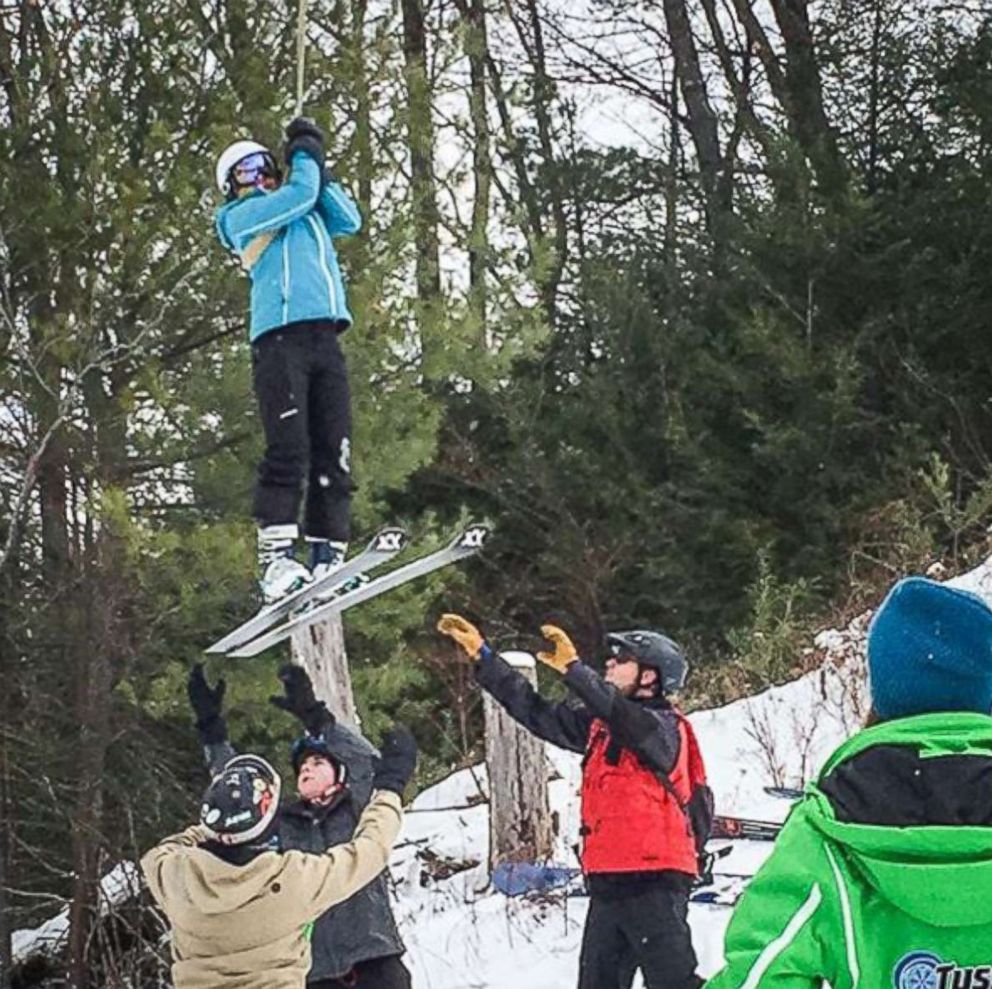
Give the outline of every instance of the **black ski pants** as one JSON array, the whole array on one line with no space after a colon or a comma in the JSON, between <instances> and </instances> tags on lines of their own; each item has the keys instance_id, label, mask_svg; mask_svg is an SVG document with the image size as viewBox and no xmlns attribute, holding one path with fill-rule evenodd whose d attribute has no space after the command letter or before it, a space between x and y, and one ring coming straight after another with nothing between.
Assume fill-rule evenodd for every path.
<instances>
[{"instance_id":1,"label":"black ski pants","mask_svg":"<svg viewBox=\"0 0 992 989\"><path fill-rule=\"evenodd\" d=\"M349 974L340 978L321 980L307 983L307 989L411 989L412 984L410 973L398 955L390 955L357 963Z\"/></svg>"},{"instance_id":2,"label":"black ski pants","mask_svg":"<svg viewBox=\"0 0 992 989\"><path fill-rule=\"evenodd\" d=\"M346 542L350 534L350 500L353 487L350 471L350 397L346 367L335 323L328 321L299 322L264 333L252 343L253 382L266 441L265 454L258 468L253 513L260 525L296 523L305 484L306 500L303 525L304 534L315 538Z\"/></svg>"},{"instance_id":3,"label":"black ski pants","mask_svg":"<svg viewBox=\"0 0 992 989\"><path fill-rule=\"evenodd\" d=\"M695 973L697 961L687 920L688 890L660 885L648 885L626 893L612 892L607 897L591 893L580 958L579 989L630 989L636 970L641 969L646 989L699 989L703 981Z\"/></svg>"}]
</instances>

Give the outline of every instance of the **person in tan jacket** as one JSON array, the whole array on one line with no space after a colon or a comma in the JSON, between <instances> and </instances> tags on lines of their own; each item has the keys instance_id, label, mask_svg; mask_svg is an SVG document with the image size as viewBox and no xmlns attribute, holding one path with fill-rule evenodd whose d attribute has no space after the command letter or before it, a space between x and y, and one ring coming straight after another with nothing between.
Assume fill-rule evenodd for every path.
<instances>
[{"instance_id":1,"label":"person in tan jacket","mask_svg":"<svg viewBox=\"0 0 992 989\"><path fill-rule=\"evenodd\" d=\"M172 925L173 979L175 989L303 989L310 965L309 924L330 907L361 889L384 869L402 820L401 796L416 763L416 744L408 730L399 726L385 736L373 783L375 793L360 818L353 839L320 855L291 851L280 853L277 846L277 819L280 785L279 774L260 757L245 754L232 759L212 781L204 796L199 824L164 840L144 856L140 863L151 893Z\"/></svg>"}]
</instances>

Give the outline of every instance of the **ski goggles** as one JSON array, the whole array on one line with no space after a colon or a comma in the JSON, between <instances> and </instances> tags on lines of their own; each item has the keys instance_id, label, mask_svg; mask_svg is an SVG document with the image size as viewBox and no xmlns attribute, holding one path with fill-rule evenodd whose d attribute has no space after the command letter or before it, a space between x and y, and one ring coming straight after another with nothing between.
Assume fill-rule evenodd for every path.
<instances>
[{"instance_id":1,"label":"ski goggles","mask_svg":"<svg viewBox=\"0 0 992 989\"><path fill-rule=\"evenodd\" d=\"M231 168L230 179L235 188L240 188L257 185L264 177L277 178L279 174L278 169L271 154L266 152L253 152L240 160Z\"/></svg>"}]
</instances>

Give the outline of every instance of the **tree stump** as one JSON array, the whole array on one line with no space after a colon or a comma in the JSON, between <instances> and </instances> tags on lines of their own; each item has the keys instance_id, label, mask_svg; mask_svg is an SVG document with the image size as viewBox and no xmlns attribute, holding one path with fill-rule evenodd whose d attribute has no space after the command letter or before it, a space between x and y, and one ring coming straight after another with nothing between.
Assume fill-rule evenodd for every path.
<instances>
[{"instance_id":1,"label":"tree stump","mask_svg":"<svg viewBox=\"0 0 992 989\"><path fill-rule=\"evenodd\" d=\"M548 766L542 741L517 724L487 693L484 697L485 740L486 761L489 777L490 809L490 870L500 863L543 862L550 860L553 850L553 833L548 798ZM504 659L536 685L536 660L527 653L511 652L502 654Z\"/></svg>"},{"instance_id":2,"label":"tree stump","mask_svg":"<svg viewBox=\"0 0 992 989\"><path fill-rule=\"evenodd\" d=\"M341 614L335 614L325 620L293 632L291 636L291 651L293 662L303 667L311 679L316 697L325 703L332 714L343 723L357 728L359 724L345 646Z\"/></svg>"}]
</instances>

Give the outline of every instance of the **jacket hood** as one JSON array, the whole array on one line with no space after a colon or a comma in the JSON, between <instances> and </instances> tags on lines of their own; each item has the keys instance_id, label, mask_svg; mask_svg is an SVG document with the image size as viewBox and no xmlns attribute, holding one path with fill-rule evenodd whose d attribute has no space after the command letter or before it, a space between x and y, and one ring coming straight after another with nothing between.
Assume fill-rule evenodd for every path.
<instances>
[{"instance_id":1,"label":"jacket hood","mask_svg":"<svg viewBox=\"0 0 992 989\"><path fill-rule=\"evenodd\" d=\"M914 918L935 926L958 927L992 923L992 717L970 713L939 713L897 720L866 729L841 746L833 755L797 809L815 828L842 847L855 870L884 898Z\"/></svg>"}]
</instances>

